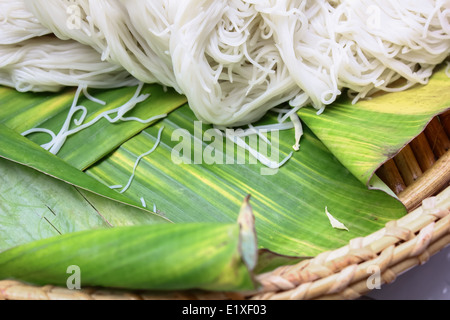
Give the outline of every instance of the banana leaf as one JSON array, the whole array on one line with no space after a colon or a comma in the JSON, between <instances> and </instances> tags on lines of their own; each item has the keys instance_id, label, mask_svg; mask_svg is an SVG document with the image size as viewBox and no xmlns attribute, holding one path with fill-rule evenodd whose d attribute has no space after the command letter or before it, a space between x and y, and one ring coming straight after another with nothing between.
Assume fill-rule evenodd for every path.
<instances>
[{"instance_id":1,"label":"banana leaf","mask_svg":"<svg viewBox=\"0 0 450 320\"><path fill-rule=\"evenodd\" d=\"M107 200L101 197L50 177L30 168L0 158L0 252L17 246L38 240L78 231L109 228L120 226L143 225L162 223L167 223L168 220L142 209Z\"/></svg>"},{"instance_id":2,"label":"banana leaf","mask_svg":"<svg viewBox=\"0 0 450 320\"><path fill-rule=\"evenodd\" d=\"M288 163L272 175L261 175L265 167L259 163L251 164L251 157L248 153L244 165L237 164L237 155L234 164L192 164L188 162L179 164L173 161L173 152L181 142L174 138L180 129L185 130L186 147L199 140L199 131L194 124L195 118L189 107L183 107L170 114L168 118L147 129L141 134L129 140L109 156L87 170L87 174L106 185L125 185L129 179L136 158L154 145L159 131L164 127L161 143L156 152L142 160L130 188L123 194L136 201L144 196L149 203L156 205L157 210L174 223L203 222L230 222L235 220L242 198L248 194L252 194L252 204L256 218L256 228L260 247L285 255L298 256L314 256L323 251L344 245L351 239L378 230L388 221L399 218L406 213L402 204L384 192L369 190L362 184L341 164L309 129L305 128L300 151L294 154ZM284 159L292 150L294 131L279 132L279 137L271 137L272 144L280 146L280 159ZM326 206L340 220L348 226L349 232L333 229L325 213ZM216 159L226 158L226 151L215 155ZM210 143L205 141L200 148L204 153ZM204 125L201 134L206 134L212 127ZM274 122L276 117L269 115L265 121ZM193 163L195 155L192 149L191 159Z\"/></svg>"},{"instance_id":3,"label":"banana leaf","mask_svg":"<svg viewBox=\"0 0 450 320\"><path fill-rule=\"evenodd\" d=\"M415 88L402 93L387 94L352 106L349 100L343 99L329 108L320 118L308 107L298 113L306 124L300 151L294 154L287 164L271 174L261 174L265 168L244 151L244 164L217 165L213 164L186 164L174 162L172 156L180 141L174 138L181 128L185 138L201 148L204 155L212 140L198 140L198 134L205 138L212 127L204 125L199 131L195 126L195 118L187 105L179 108L186 100L172 92L167 93L167 105L157 109L166 100L164 90L153 85L144 89L161 93L160 102L152 104L151 99L136 108L137 116L143 119L170 112L166 119L151 126L134 122L115 124L103 121L68 139L57 157L38 147L49 139L39 134L30 136L30 142L19 134L34 127L45 127L58 133L72 103L74 91L70 90L57 94L23 94L7 88L0 88L0 141L0 156L44 173L76 187L79 195L89 194L91 203L106 208L117 204L135 209L143 199L160 214L152 216L157 220L163 217L182 226L186 224L231 225L236 221L242 199L248 194L252 194L259 248L266 248L281 254L296 256L314 256L326 250L340 247L353 238L366 235L380 228L388 221L399 218L407 212L397 199L384 192L366 188L374 171L388 158L396 154L401 148L418 134L432 117L448 108L448 101L445 89L450 82L440 70L428 86ZM94 91L95 96L108 102L107 106L99 106L88 99L80 100L93 112L88 115L87 121L103 110L125 103L134 93L136 88L124 88L117 91ZM164 127L161 143L154 153L141 160L130 188L123 194L109 189L111 185L125 184L132 174L136 159L156 144L158 132ZM269 137L274 144L280 146L280 160L292 152L294 132L288 130ZM348 227L349 231L333 229L326 215L325 208ZM15 225L14 218L9 219L6 209L1 220L6 224ZM387 133L376 128L386 124L395 130ZM420 105L409 110L405 106L412 101L421 101ZM274 122L276 117L269 115L260 124ZM124 215L118 214L116 220L125 225ZM227 158L227 154L210 154L214 158ZM12 226L5 239L15 236ZM113 221L116 214L112 213L107 221ZM399 111L389 109L398 103ZM66 223L75 223L73 215ZM235 147L235 154L243 151ZM381 189L387 190L381 182ZM17 225L17 231L24 226Z\"/></svg>"},{"instance_id":4,"label":"banana leaf","mask_svg":"<svg viewBox=\"0 0 450 320\"><path fill-rule=\"evenodd\" d=\"M58 94L30 93L22 93L18 96L17 92L10 88L0 87L0 117L0 122L19 133L22 133L32 128L46 128L57 134L66 120L70 107L74 101L75 89L68 89ZM69 137L57 156L75 167L82 169L87 168L129 139L156 121L145 123L134 121L120 121L116 123L110 123L104 117L88 129L81 131L77 134ZM138 105L127 113L127 118L149 119L169 113L186 102L186 98L178 94L173 90L154 85L146 85L139 94L150 95L148 99ZM85 123L92 121L105 111L114 109L128 102L138 91L134 86L110 90L93 90L89 93L97 99L106 103L105 105L95 102L83 95L77 101L77 106L85 106L89 112L86 116ZM35 133L29 136L30 140L40 145L49 142L50 137L46 134ZM75 118L80 117L82 112L78 112Z\"/></svg>"},{"instance_id":5,"label":"banana leaf","mask_svg":"<svg viewBox=\"0 0 450 320\"><path fill-rule=\"evenodd\" d=\"M311 108L304 108L299 113L301 118L330 150L343 165L353 173L361 182L370 187L374 187L374 174L380 166L393 157L407 144L423 131L432 118L444 112L450 108L450 80L446 73L444 66L439 66L426 86L417 86L406 91L384 94L370 100L360 101L354 105L350 103L348 98L343 98L328 108L320 117Z\"/></svg>"},{"instance_id":6,"label":"banana leaf","mask_svg":"<svg viewBox=\"0 0 450 320\"><path fill-rule=\"evenodd\" d=\"M178 290L194 288L212 290L251 290L256 288L251 272L254 267L255 247L254 230L252 224L251 210L246 202L238 223L224 224L161 224L145 226L121 227L111 229L77 232L38 241L0 253L0 279L17 279L43 285L48 284L78 288L89 286L97 286L132 289L161 290Z\"/></svg>"},{"instance_id":7,"label":"banana leaf","mask_svg":"<svg viewBox=\"0 0 450 320\"><path fill-rule=\"evenodd\" d=\"M194 115L186 106L173 113L166 119L131 139L112 154L87 170L87 174L81 172L9 129L0 125L0 156L45 172L81 188L127 204L138 205L143 197L150 208L154 204L159 214L176 223L195 222L218 222L229 223L235 220L242 198L249 194L253 195L253 204L257 221L257 231L260 248L266 248L281 254L299 256L313 256L325 250L341 246L351 239L377 230L388 221L403 216L405 208L396 200L379 191L370 191L348 172L307 128L302 143L302 151L295 154L291 161L274 175L261 175L262 165L205 165L178 165L172 161L172 151L178 141L171 141L172 131L181 128L194 134ZM165 129L162 143L155 153L142 160L130 189L123 195L106 186L125 184L131 174L136 158L155 144L157 134L163 125ZM287 153L291 150L293 131L285 131L272 141ZM350 232L343 232L332 228L325 213L325 206L349 227ZM246 164L251 162L247 154Z\"/></svg>"},{"instance_id":8,"label":"banana leaf","mask_svg":"<svg viewBox=\"0 0 450 320\"><path fill-rule=\"evenodd\" d=\"M26 166L73 185L82 189L96 193L110 199L133 206L138 206L139 204L120 194L112 190L108 187L98 182L54 155L42 149L41 147L25 138L16 132L0 123L0 157Z\"/></svg>"}]
</instances>

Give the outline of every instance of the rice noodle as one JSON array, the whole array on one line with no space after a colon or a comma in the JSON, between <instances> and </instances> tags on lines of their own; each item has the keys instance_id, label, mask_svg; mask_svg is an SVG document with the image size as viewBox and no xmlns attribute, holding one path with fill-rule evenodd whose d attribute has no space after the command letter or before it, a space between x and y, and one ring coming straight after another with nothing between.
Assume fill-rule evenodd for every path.
<instances>
[{"instance_id":1,"label":"rice noodle","mask_svg":"<svg viewBox=\"0 0 450 320\"><path fill-rule=\"evenodd\" d=\"M182 7L173 27L172 44L172 56L175 74L182 90L186 95L191 106L198 118L204 122L225 125L243 125L253 122L263 116L268 110L297 95L300 90L292 80L275 44L266 34L267 27L253 5L239 0L230 1L183 1ZM220 75L215 74L220 71Z\"/></svg>"},{"instance_id":2,"label":"rice noodle","mask_svg":"<svg viewBox=\"0 0 450 320\"><path fill-rule=\"evenodd\" d=\"M137 168L141 160L149 155L154 152L159 145L161 141L162 133L165 127L161 127L159 130L158 135L156 141L154 145L150 150L143 154L138 157L134 165L132 172L132 174L128 181L126 186L120 191L121 194L125 193L128 190L132 183L135 177Z\"/></svg>"},{"instance_id":3,"label":"rice noodle","mask_svg":"<svg viewBox=\"0 0 450 320\"><path fill-rule=\"evenodd\" d=\"M0 84L13 87L22 92L30 91L39 92L47 91L52 92L57 91L66 86L75 87L82 85L97 88L111 88L136 85L138 81L127 73L122 67L100 60L98 54L91 48L72 40L68 41L63 41L51 36L29 39L14 45L0 45Z\"/></svg>"},{"instance_id":4,"label":"rice noodle","mask_svg":"<svg viewBox=\"0 0 450 320\"><path fill-rule=\"evenodd\" d=\"M20 0L0 0L0 31L1 29L0 45L8 45L18 43L32 38L37 37L51 33L51 31L44 27L33 14L26 9L24 1Z\"/></svg>"},{"instance_id":5,"label":"rice noodle","mask_svg":"<svg viewBox=\"0 0 450 320\"><path fill-rule=\"evenodd\" d=\"M255 122L273 107L288 101L294 110L279 119L285 121L301 108L311 103L321 113L347 89L354 102L369 97L378 91L393 92L405 90L417 84L426 84L436 66L444 61L450 52L450 0L343 0L339 1L315 0L184 0L21 0L42 25L63 40L71 39L93 48L97 59L119 66L140 81L147 83L160 83L186 95L197 118L205 122L223 126L240 126ZM14 77L8 83L22 89L44 89L37 86L18 85ZM18 0L2 0L2 4L17 5ZM25 17L32 23L37 23L33 17ZM54 83L61 81L59 77L54 77ZM55 66L48 65L49 70Z\"/></svg>"},{"instance_id":6,"label":"rice noodle","mask_svg":"<svg viewBox=\"0 0 450 320\"><path fill-rule=\"evenodd\" d=\"M101 54L102 59L120 65L136 78L141 81L147 83L159 82L167 86L176 87L172 70L168 68L155 53L144 38L136 31L128 14L125 4L134 1L103 0L24 0L27 6L43 24L61 39L72 39L92 47ZM76 8L73 14L76 21L75 25L68 24L68 12L72 8Z\"/></svg>"},{"instance_id":7,"label":"rice noodle","mask_svg":"<svg viewBox=\"0 0 450 320\"><path fill-rule=\"evenodd\" d=\"M431 1L400 0L394 1L381 0L340 1L337 7L336 1L288 0L268 0L262 2L256 0L258 9L272 27L283 58L297 84L307 93L315 107L320 110L336 100L343 88L348 88L356 94L354 102L381 90L390 92L404 90L417 83L426 84L435 66L440 63L449 55L450 45L450 30L448 20L450 16L450 1L443 0ZM406 84L399 87L389 87L400 78L406 79Z\"/></svg>"},{"instance_id":8,"label":"rice noodle","mask_svg":"<svg viewBox=\"0 0 450 320\"><path fill-rule=\"evenodd\" d=\"M102 61L97 53L90 47L73 40L62 41L51 34L51 31L43 26L26 7L24 1L16 0L0 0L0 85L15 87L19 91L57 91L66 86L73 86L77 87L81 85L98 88L111 88L135 85L139 82L128 74L121 66Z\"/></svg>"}]
</instances>

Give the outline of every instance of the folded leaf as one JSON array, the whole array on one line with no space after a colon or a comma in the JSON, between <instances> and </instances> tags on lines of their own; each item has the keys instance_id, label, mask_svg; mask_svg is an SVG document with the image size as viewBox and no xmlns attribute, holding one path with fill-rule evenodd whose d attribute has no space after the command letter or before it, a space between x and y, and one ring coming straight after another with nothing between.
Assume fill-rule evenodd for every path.
<instances>
[{"instance_id":1,"label":"folded leaf","mask_svg":"<svg viewBox=\"0 0 450 320\"><path fill-rule=\"evenodd\" d=\"M89 286L99 286L130 289L175 290L198 288L212 290L250 290L255 288L252 276L242 259L240 237L240 229L238 224L182 224L178 225L168 224L147 226L125 227L103 230L88 231L70 234L43 240L9 250L0 254L0 279L17 279L37 284L69 286L78 284L82 287Z\"/></svg>"},{"instance_id":2,"label":"folded leaf","mask_svg":"<svg viewBox=\"0 0 450 320\"><path fill-rule=\"evenodd\" d=\"M441 66L425 86L417 86L407 91L384 94L369 100L361 101L353 105L348 98L343 98L327 108L323 114L318 116L315 110L308 108L300 109L299 116L345 167L359 180L366 185L373 186L371 179L378 168L389 159L394 157L401 149L423 131L432 118L450 108L450 79L445 72L445 67Z\"/></svg>"},{"instance_id":3,"label":"folded leaf","mask_svg":"<svg viewBox=\"0 0 450 320\"><path fill-rule=\"evenodd\" d=\"M235 149L232 154L235 158L231 164L207 164L204 157L211 143L203 138L211 127L205 125L201 128L194 126L195 117L188 107L182 107L169 115L169 117L128 141L108 157L87 170L88 174L106 185L125 185L131 175L136 158L154 146L160 128L164 126L161 144L151 155L142 159L136 171L136 175L130 187L123 195L137 202L144 194L148 203L155 204L158 210L174 223L199 222L230 222L235 220L243 197L249 193L252 197L252 205L257 221L256 226L259 246L281 254L296 256L314 256L325 250L337 248L347 243L351 239L369 234L383 227L387 221L400 218L407 212L401 203L383 192L370 190L354 177L306 127L301 143L301 148L288 163L272 175L262 175L263 165L250 163L251 157L246 153L245 164L237 164L237 156L242 150ZM295 134L293 130L279 132L279 136L269 135L273 148L279 145L280 153L279 158L283 159L291 152ZM173 158L173 153L180 144L180 136L185 136L186 146L191 146L191 163L177 163ZM326 206L351 230L345 234L332 228L325 213ZM227 141L223 141L224 150L216 150L218 160L227 158L225 147ZM269 116L263 121L275 123L277 117ZM201 161L194 163L196 155ZM201 152L195 151L197 143Z\"/></svg>"},{"instance_id":4,"label":"folded leaf","mask_svg":"<svg viewBox=\"0 0 450 320\"><path fill-rule=\"evenodd\" d=\"M41 148L41 147L0 123L0 157L26 166L73 185L80 188L102 196L131 206L140 207L140 202L132 200L114 191L90 177L81 171L68 164L64 161Z\"/></svg>"},{"instance_id":5,"label":"folded leaf","mask_svg":"<svg viewBox=\"0 0 450 320\"><path fill-rule=\"evenodd\" d=\"M156 215L143 210L106 199L82 190L27 167L0 158L0 252L19 245L58 235L85 230L107 228L115 226L140 225L162 223L167 223L168 221Z\"/></svg>"}]
</instances>

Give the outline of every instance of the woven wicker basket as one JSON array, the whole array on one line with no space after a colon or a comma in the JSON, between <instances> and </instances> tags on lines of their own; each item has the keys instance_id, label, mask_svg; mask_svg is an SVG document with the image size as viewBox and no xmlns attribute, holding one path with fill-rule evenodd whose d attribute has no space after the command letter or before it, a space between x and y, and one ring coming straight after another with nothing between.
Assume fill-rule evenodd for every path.
<instances>
[{"instance_id":1,"label":"woven wicker basket","mask_svg":"<svg viewBox=\"0 0 450 320\"><path fill-rule=\"evenodd\" d=\"M384 164L377 173L398 196L408 209L409 214L397 221L391 221L382 229L366 237L353 239L348 245L340 249L323 253L312 259L303 261L296 265L282 267L258 277L263 286L260 291L246 294L201 292L197 291L181 292L130 292L92 288L74 291L52 286L38 287L14 281L0 281L0 299L19 300L52 300L69 299L73 300L86 299L92 300L167 299L264 299L302 300L307 299L356 299L367 293L369 289L368 282L375 272L379 272L382 283L390 283L401 273L417 265L425 263L430 257L450 244L450 110L446 113L433 119L424 132L408 145L393 159Z\"/></svg>"}]
</instances>

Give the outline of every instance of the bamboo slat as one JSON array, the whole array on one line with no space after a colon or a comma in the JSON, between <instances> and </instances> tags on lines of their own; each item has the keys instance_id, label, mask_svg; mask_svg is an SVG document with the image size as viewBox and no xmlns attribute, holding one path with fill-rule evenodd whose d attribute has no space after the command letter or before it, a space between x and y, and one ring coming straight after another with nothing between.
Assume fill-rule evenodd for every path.
<instances>
[{"instance_id":1,"label":"bamboo slat","mask_svg":"<svg viewBox=\"0 0 450 320\"><path fill-rule=\"evenodd\" d=\"M377 172L377 175L386 183L388 187L392 190L398 195L406 189L406 185L403 178L400 173L393 159L389 159Z\"/></svg>"},{"instance_id":2,"label":"bamboo slat","mask_svg":"<svg viewBox=\"0 0 450 320\"><path fill-rule=\"evenodd\" d=\"M424 172L431 168L436 161L436 158L432 150L424 133L422 133L410 143L411 148L414 154L414 156L419 164L422 171Z\"/></svg>"},{"instance_id":3,"label":"bamboo slat","mask_svg":"<svg viewBox=\"0 0 450 320\"><path fill-rule=\"evenodd\" d=\"M448 137L450 137L450 110L440 116L441 123Z\"/></svg>"},{"instance_id":4,"label":"bamboo slat","mask_svg":"<svg viewBox=\"0 0 450 320\"><path fill-rule=\"evenodd\" d=\"M403 179L405 184L408 186L415 182L423 173L415 157L410 145L407 145L394 159L394 161L399 171L399 172Z\"/></svg>"},{"instance_id":5,"label":"bamboo slat","mask_svg":"<svg viewBox=\"0 0 450 320\"><path fill-rule=\"evenodd\" d=\"M450 148L450 141L440 121L439 117L435 117L430 123L425 130L425 134L434 153L437 158L439 158L445 154Z\"/></svg>"}]
</instances>

